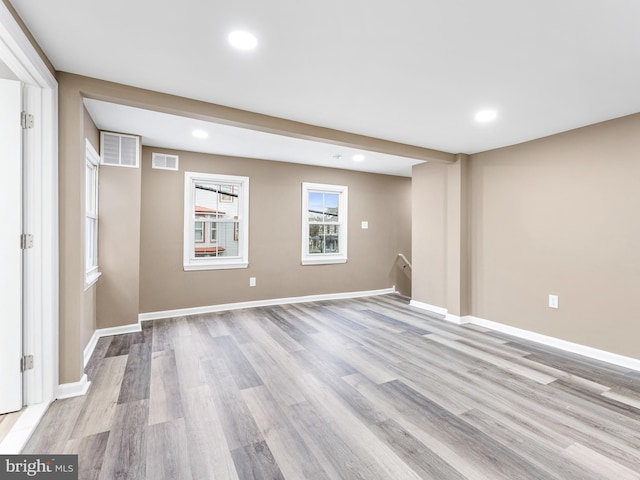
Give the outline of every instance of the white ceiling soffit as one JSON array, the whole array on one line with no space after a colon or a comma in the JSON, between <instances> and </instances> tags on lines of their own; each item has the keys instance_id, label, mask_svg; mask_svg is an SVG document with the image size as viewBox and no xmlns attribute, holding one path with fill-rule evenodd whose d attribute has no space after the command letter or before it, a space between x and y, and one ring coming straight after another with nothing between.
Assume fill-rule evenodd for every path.
<instances>
[{"instance_id":1,"label":"white ceiling soffit","mask_svg":"<svg viewBox=\"0 0 640 480\"><path fill-rule=\"evenodd\" d=\"M108 4L84 0L10 0L57 69L306 123L453 153L473 153L536 138L640 111L640 1L636 0L489 0L309 1L272 0L258 1L186 0L159 4L153 0L110 0ZM233 50L226 41L229 31L246 28L258 38L258 47L250 52ZM494 122L479 125L473 118L478 110L491 108L498 113Z\"/></svg>"},{"instance_id":2,"label":"white ceiling soffit","mask_svg":"<svg viewBox=\"0 0 640 480\"><path fill-rule=\"evenodd\" d=\"M412 166L423 162L419 160L290 137L230 126L91 99L85 99L84 102L98 129L142 136L143 145L162 148L258 159L288 162L319 166L410 177ZM191 134L195 130L207 131L208 137L203 139L196 138ZM364 160L358 161L353 160L353 155L364 154Z\"/></svg>"}]
</instances>

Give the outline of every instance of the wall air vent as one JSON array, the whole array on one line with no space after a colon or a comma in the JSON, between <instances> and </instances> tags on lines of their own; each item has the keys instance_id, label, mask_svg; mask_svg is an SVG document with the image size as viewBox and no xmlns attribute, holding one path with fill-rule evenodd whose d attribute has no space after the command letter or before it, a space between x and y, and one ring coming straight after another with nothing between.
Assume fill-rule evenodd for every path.
<instances>
[{"instance_id":1,"label":"wall air vent","mask_svg":"<svg viewBox=\"0 0 640 480\"><path fill-rule=\"evenodd\" d=\"M152 152L152 169L160 169L178 171L179 157L176 155L171 155Z\"/></svg>"},{"instance_id":2,"label":"wall air vent","mask_svg":"<svg viewBox=\"0 0 640 480\"><path fill-rule=\"evenodd\" d=\"M139 164L140 141L140 137L132 135L119 134L108 132L101 132L101 164L106 165L138 168Z\"/></svg>"}]
</instances>

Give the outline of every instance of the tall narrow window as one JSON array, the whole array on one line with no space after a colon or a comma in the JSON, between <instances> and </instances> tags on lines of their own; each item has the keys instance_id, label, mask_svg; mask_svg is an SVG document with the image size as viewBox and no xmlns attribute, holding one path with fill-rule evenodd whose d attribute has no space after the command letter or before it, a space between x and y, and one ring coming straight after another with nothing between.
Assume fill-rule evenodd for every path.
<instances>
[{"instance_id":1,"label":"tall narrow window","mask_svg":"<svg viewBox=\"0 0 640 480\"><path fill-rule=\"evenodd\" d=\"M98 177L100 158L98 154L89 141L85 138L85 236L84 240L85 262L85 288L88 288L95 283L100 275L98 267Z\"/></svg>"},{"instance_id":2,"label":"tall narrow window","mask_svg":"<svg viewBox=\"0 0 640 480\"><path fill-rule=\"evenodd\" d=\"M248 267L248 222L249 178L245 177L186 172L185 177L184 248L183 266L185 270L198 270L244 268Z\"/></svg>"},{"instance_id":3,"label":"tall narrow window","mask_svg":"<svg viewBox=\"0 0 640 480\"><path fill-rule=\"evenodd\" d=\"M347 221L348 187L344 186L302 183L302 255L301 260L303 265L339 263L347 263Z\"/></svg>"}]
</instances>

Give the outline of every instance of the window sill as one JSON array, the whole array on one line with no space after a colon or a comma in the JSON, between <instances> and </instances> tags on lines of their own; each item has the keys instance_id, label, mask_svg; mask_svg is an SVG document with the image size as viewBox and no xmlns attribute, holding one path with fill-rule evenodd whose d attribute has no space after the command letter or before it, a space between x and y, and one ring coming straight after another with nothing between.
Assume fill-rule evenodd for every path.
<instances>
[{"instance_id":1,"label":"window sill","mask_svg":"<svg viewBox=\"0 0 640 480\"><path fill-rule=\"evenodd\" d=\"M347 263L347 257L341 256L333 256L331 257L321 257L317 258L311 257L306 257L301 260L301 265L315 265L338 264L342 264Z\"/></svg>"},{"instance_id":2,"label":"window sill","mask_svg":"<svg viewBox=\"0 0 640 480\"><path fill-rule=\"evenodd\" d=\"M85 274L84 291L86 291L96 283L101 275L101 272L96 269L92 271Z\"/></svg>"},{"instance_id":3,"label":"window sill","mask_svg":"<svg viewBox=\"0 0 640 480\"><path fill-rule=\"evenodd\" d=\"M213 270L236 269L248 268L248 262L239 262L237 263L226 263L216 264L206 263L188 264L184 264L183 267L184 271L192 271Z\"/></svg>"}]
</instances>

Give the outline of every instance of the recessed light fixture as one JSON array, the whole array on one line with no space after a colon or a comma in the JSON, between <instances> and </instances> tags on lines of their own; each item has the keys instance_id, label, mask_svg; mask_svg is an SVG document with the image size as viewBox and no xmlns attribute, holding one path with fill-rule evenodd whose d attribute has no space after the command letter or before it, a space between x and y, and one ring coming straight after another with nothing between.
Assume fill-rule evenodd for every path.
<instances>
[{"instance_id":1,"label":"recessed light fixture","mask_svg":"<svg viewBox=\"0 0 640 480\"><path fill-rule=\"evenodd\" d=\"M357 162L359 162L364 161L365 157L363 154L354 154L352 157L353 160Z\"/></svg>"},{"instance_id":2,"label":"recessed light fixture","mask_svg":"<svg viewBox=\"0 0 640 480\"><path fill-rule=\"evenodd\" d=\"M483 110L476 113L475 117L476 121L483 123L489 122L494 120L497 116L497 112L494 110Z\"/></svg>"},{"instance_id":3,"label":"recessed light fixture","mask_svg":"<svg viewBox=\"0 0 640 480\"><path fill-rule=\"evenodd\" d=\"M208 133L206 131L202 130L194 130L192 133L192 134L195 138L204 139L208 137Z\"/></svg>"},{"instance_id":4,"label":"recessed light fixture","mask_svg":"<svg viewBox=\"0 0 640 480\"><path fill-rule=\"evenodd\" d=\"M244 31L237 30L232 32L228 36L228 40L231 45L236 48L242 50L250 50L254 49L257 45L257 38L252 34L248 32Z\"/></svg>"}]
</instances>

